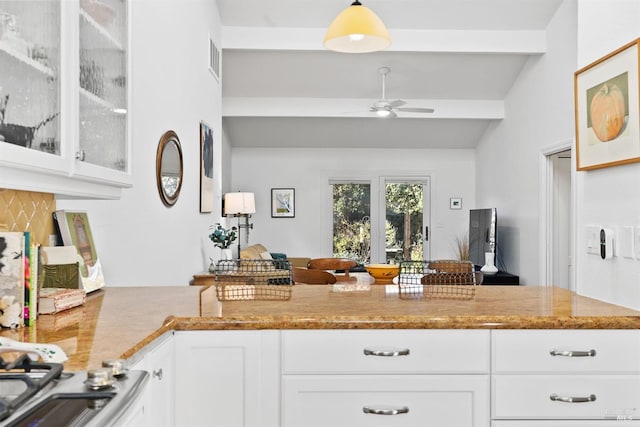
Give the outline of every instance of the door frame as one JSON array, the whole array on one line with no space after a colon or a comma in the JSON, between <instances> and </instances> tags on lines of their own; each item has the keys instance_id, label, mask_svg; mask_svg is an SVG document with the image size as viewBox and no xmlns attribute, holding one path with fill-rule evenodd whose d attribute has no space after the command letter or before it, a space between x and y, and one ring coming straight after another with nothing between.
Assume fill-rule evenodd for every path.
<instances>
[{"instance_id":1,"label":"door frame","mask_svg":"<svg viewBox=\"0 0 640 427\"><path fill-rule=\"evenodd\" d=\"M554 218L553 214L554 180L553 156L561 152L571 150L571 183L570 196L569 255L572 261L569 270L569 290L575 291L576 275L575 261L576 239L576 182L577 174L575 166L575 145L574 140L566 140L541 149L539 160L539 192L540 196L539 211L539 280L541 285L553 287L554 253L552 245L553 241Z\"/></svg>"}]
</instances>

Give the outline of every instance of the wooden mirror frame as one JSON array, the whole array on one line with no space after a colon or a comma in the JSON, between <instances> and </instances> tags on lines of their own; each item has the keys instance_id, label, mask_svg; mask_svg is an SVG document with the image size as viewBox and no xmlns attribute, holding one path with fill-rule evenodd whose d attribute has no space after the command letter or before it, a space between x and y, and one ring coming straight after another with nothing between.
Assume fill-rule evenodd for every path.
<instances>
[{"instance_id":1,"label":"wooden mirror frame","mask_svg":"<svg viewBox=\"0 0 640 427\"><path fill-rule=\"evenodd\" d=\"M180 141L175 131L169 130L162 135L158 144L156 156L156 178L158 191L161 199L165 206L170 207L176 203L180 193L183 180L183 156ZM171 145L175 146L177 152L178 170L178 182L175 190L171 195L167 190L163 184L163 171L162 167L165 154L165 149Z\"/></svg>"}]
</instances>

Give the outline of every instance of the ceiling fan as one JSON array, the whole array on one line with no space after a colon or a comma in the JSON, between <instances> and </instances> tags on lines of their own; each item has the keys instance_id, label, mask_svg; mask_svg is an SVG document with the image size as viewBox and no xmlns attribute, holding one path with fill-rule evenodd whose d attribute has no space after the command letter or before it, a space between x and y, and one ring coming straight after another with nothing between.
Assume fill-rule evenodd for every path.
<instances>
[{"instance_id":1,"label":"ceiling fan","mask_svg":"<svg viewBox=\"0 0 640 427\"><path fill-rule=\"evenodd\" d=\"M393 118L397 117L397 112L424 113L434 113L434 108L409 107L402 107L407 103L404 101L399 99L391 101L387 100L385 92L386 90L386 80L387 74L391 71L389 67L380 67L378 70L382 77L382 98L371 106L369 110L370 112L374 112L379 116Z\"/></svg>"}]
</instances>

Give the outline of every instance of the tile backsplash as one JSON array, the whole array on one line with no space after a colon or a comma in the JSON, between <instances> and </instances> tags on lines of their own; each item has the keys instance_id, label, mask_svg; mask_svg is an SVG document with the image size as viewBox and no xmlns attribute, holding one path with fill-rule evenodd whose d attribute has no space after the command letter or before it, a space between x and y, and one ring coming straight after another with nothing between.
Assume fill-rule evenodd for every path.
<instances>
[{"instance_id":1,"label":"tile backsplash","mask_svg":"<svg viewBox=\"0 0 640 427\"><path fill-rule=\"evenodd\" d=\"M13 231L31 231L35 242L39 243L43 245L48 245L49 235L54 233L54 227L52 218L52 214L56 208L54 194L13 190L0 188L0 230Z\"/></svg>"}]
</instances>

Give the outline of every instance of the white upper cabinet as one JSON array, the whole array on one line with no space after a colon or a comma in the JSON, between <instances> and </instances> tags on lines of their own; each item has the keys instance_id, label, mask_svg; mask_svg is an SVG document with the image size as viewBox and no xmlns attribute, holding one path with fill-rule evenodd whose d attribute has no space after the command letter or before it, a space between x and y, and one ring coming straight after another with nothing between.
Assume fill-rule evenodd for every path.
<instances>
[{"instance_id":1,"label":"white upper cabinet","mask_svg":"<svg viewBox=\"0 0 640 427\"><path fill-rule=\"evenodd\" d=\"M127 134L128 68L127 48L128 38L127 2L121 0L80 0L79 21L79 107L77 164L76 173L80 175L93 176L97 174L108 180L121 181L124 177L117 179L119 175L128 175L130 154ZM105 170L101 171L89 166L96 166Z\"/></svg>"},{"instance_id":2,"label":"white upper cabinet","mask_svg":"<svg viewBox=\"0 0 640 427\"><path fill-rule=\"evenodd\" d=\"M20 167L28 166L49 172L65 172L70 164L65 159L61 144L61 23L61 6L59 1L0 1L0 160L2 164Z\"/></svg>"},{"instance_id":3,"label":"white upper cabinet","mask_svg":"<svg viewBox=\"0 0 640 427\"><path fill-rule=\"evenodd\" d=\"M0 122L0 187L50 192L63 195L109 198L119 197L120 188L131 185L131 155L128 107L129 93L128 81L129 71L129 2L125 0L28 0L12 1L0 0L0 96L2 100Z\"/></svg>"}]
</instances>

